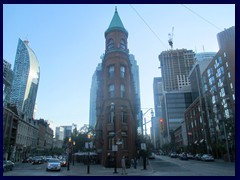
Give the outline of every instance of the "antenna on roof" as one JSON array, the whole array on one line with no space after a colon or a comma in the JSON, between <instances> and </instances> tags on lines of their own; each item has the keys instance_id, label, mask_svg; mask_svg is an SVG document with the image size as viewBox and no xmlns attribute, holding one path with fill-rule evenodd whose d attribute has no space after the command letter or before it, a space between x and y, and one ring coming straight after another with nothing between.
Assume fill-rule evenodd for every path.
<instances>
[{"instance_id":1,"label":"antenna on roof","mask_svg":"<svg viewBox=\"0 0 240 180\"><path fill-rule=\"evenodd\" d=\"M117 12L117 6L115 6L115 12Z\"/></svg>"}]
</instances>

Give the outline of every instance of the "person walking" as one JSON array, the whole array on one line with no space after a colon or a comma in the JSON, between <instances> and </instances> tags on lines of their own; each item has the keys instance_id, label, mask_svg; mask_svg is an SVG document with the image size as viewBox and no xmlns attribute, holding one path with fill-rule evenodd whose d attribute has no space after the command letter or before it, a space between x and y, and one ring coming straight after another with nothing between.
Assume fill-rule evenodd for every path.
<instances>
[{"instance_id":1,"label":"person walking","mask_svg":"<svg viewBox=\"0 0 240 180\"><path fill-rule=\"evenodd\" d=\"M133 167L134 167L134 159L131 159L131 164L130 168Z\"/></svg>"},{"instance_id":2,"label":"person walking","mask_svg":"<svg viewBox=\"0 0 240 180\"><path fill-rule=\"evenodd\" d=\"M134 161L134 169L138 168L137 167L137 158L135 156Z\"/></svg>"},{"instance_id":3,"label":"person walking","mask_svg":"<svg viewBox=\"0 0 240 180\"><path fill-rule=\"evenodd\" d=\"M122 171L122 175L125 174L126 175L127 174L126 171L126 165L125 156L123 156L121 161Z\"/></svg>"}]
</instances>

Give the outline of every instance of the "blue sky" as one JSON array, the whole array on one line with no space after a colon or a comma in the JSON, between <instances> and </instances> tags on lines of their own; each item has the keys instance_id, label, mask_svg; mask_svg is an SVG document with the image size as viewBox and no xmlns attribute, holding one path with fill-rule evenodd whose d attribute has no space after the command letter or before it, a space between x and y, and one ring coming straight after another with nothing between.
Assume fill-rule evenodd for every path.
<instances>
[{"instance_id":1,"label":"blue sky","mask_svg":"<svg viewBox=\"0 0 240 180\"><path fill-rule=\"evenodd\" d=\"M120 17L129 34L128 41L129 52L134 55L139 66L140 74L140 82L141 104L143 112L150 108L154 108L153 95L153 78L160 76L158 55L163 51L170 49L168 42L168 35L174 26L173 49L180 49L182 48L191 49L196 52L203 52L203 45L205 52L216 52L219 50L216 35L225 29L235 25L235 5L227 4L218 5L214 4L201 5L197 4L188 5L172 4L135 4L131 5L127 4L105 4L91 5L85 4L59 5L55 4L39 5L27 5L21 4L15 5L3 4L3 58L12 64L13 68L17 48L18 38L29 40L29 45L35 53L38 59L40 66L40 82L36 101L38 110L35 118L43 118L52 122L54 131L56 126L77 124L79 128L89 123L89 110L91 79L94 72L97 66L101 61L100 56L105 52L105 43L104 32L108 27L113 16L116 5ZM151 118L149 113L146 118ZM186 8L191 8L192 12Z\"/></svg>"}]
</instances>

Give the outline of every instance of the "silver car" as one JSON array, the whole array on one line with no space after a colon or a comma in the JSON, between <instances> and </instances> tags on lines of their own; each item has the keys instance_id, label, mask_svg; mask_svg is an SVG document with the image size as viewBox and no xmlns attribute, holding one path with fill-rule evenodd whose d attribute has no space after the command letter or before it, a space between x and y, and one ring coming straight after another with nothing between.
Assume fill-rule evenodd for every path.
<instances>
[{"instance_id":1,"label":"silver car","mask_svg":"<svg viewBox=\"0 0 240 180\"><path fill-rule=\"evenodd\" d=\"M212 155L208 154L203 154L201 158L202 161L214 161L214 157Z\"/></svg>"},{"instance_id":2,"label":"silver car","mask_svg":"<svg viewBox=\"0 0 240 180\"><path fill-rule=\"evenodd\" d=\"M47 165L46 171L52 170L53 171L61 171L61 164L60 160L55 158L52 158L48 160Z\"/></svg>"}]
</instances>

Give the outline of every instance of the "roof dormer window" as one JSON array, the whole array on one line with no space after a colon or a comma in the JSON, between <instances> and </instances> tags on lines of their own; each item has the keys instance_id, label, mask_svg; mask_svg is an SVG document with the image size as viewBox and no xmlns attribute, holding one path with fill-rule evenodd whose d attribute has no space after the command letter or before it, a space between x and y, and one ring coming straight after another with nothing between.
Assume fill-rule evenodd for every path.
<instances>
[{"instance_id":1,"label":"roof dormer window","mask_svg":"<svg viewBox=\"0 0 240 180\"><path fill-rule=\"evenodd\" d=\"M107 45L107 50L110 50L114 48L114 43L113 39L109 39Z\"/></svg>"},{"instance_id":2,"label":"roof dormer window","mask_svg":"<svg viewBox=\"0 0 240 180\"><path fill-rule=\"evenodd\" d=\"M124 39L121 39L120 44L120 48L124 50L126 49L126 47Z\"/></svg>"}]
</instances>

